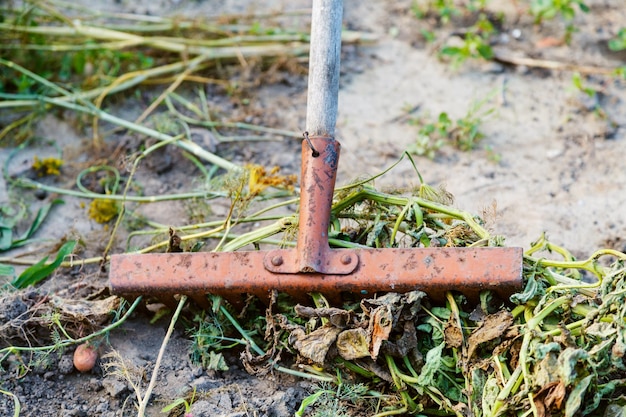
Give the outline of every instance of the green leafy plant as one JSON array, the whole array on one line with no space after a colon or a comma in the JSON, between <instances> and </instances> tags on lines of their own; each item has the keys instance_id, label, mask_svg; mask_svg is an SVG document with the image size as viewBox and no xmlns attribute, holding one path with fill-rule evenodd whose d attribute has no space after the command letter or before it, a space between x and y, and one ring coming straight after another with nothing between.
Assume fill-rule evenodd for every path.
<instances>
[{"instance_id":1,"label":"green leafy plant","mask_svg":"<svg viewBox=\"0 0 626 417\"><path fill-rule=\"evenodd\" d=\"M481 58L487 60L491 60L494 54L489 42L495 31L494 26L485 14L480 14L476 23L467 29L460 35L462 40L460 45L454 45L444 46L439 53L441 57L450 59L453 67L457 68L468 59L473 58Z\"/></svg>"},{"instance_id":2,"label":"green leafy plant","mask_svg":"<svg viewBox=\"0 0 626 417\"><path fill-rule=\"evenodd\" d=\"M535 17L535 22L539 24L546 20L554 19L555 17L560 15L568 22L566 25L566 32L564 38L566 43L570 43L572 34L576 31L576 27L571 22L576 14L576 8L586 13L589 12L589 7L581 0L531 0L530 5L531 14Z\"/></svg>"},{"instance_id":3,"label":"green leafy plant","mask_svg":"<svg viewBox=\"0 0 626 417\"><path fill-rule=\"evenodd\" d=\"M349 406L360 405L367 400L366 395L369 389L366 384L358 383L349 383L343 381L341 375L338 370L336 383L326 382L322 382L313 386L313 393L304 399L295 414L296 417L302 417L308 407L313 407L314 411L310 415L316 417L348 417L352 415Z\"/></svg>"},{"instance_id":4,"label":"green leafy plant","mask_svg":"<svg viewBox=\"0 0 626 417\"><path fill-rule=\"evenodd\" d=\"M454 0L429 0L425 2L416 0L412 6L412 10L415 16L419 18L423 18L429 15L435 15L443 24L448 23L452 17L462 14L458 7L455 5Z\"/></svg>"},{"instance_id":5,"label":"green leafy plant","mask_svg":"<svg viewBox=\"0 0 626 417\"><path fill-rule=\"evenodd\" d=\"M589 7L581 0L530 0L530 8L531 14L535 16L536 22L539 23L547 19L552 19L559 15L563 16L567 20L571 20L574 18L576 11L576 5L582 12L589 12Z\"/></svg>"},{"instance_id":6,"label":"green leafy plant","mask_svg":"<svg viewBox=\"0 0 626 417\"><path fill-rule=\"evenodd\" d=\"M574 73L572 77L572 83L575 89L579 91L591 99L593 103L593 113L601 119L607 119L608 117L606 111L602 108L600 100L600 96L603 95L601 91L591 86L584 81L580 73Z\"/></svg>"},{"instance_id":7,"label":"green leafy plant","mask_svg":"<svg viewBox=\"0 0 626 417\"><path fill-rule=\"evenodd\" d=\"M177 409L182 408L184 409L184 417L193 417L191 411L191 407L195 401L196 395L196 390L195 386L189 398L179 398L173 401L173 402L162 408L161 413L171 413L168 415L172 415L171 412ZM180 413L175 414L180 416Z\"/></svg>"},{"instance_id":8,"label":"green leafy plant","mask_svg":"<svg viewBox=\"0 0 626 417\"><path fill-rule=\"evenodd\" d=\"M469 151L475 149L480 141L483 137L480 127L484 120L492 114L495 110L494 108L485 108L484 106L491 97L490 95L482 100L476 101L471 105L465 116L456 120L452 120L449 116L447 112L441 112L435 122L430 122L421 118L414 118L409 121L410 124L420 126L416 142L407 149L408 152L427 157L431 159L435 157L436 153L447 143L451 144L456 148L463 151Z\"/></svg>"},{"instance_id":9,"label":"green leafy plant","mask_svg":"<svg viewBox=\"0 0 626 417\"><path fill-rule=\"evenodd\" d=\"M240 340L231 338L226 335L233 329L229 321L220 311L219 307L222 302L219 297L213 297L212 309L208 311L204 310L194 317L193 321L198 324L189 327L192 339L191 354L192 362L200 365L205 369L225 371L228 367L220 350L228 349L241 344Z\"/></svg>"},{"instance_id":10,"label":"green leafy plant","mask_svg":"<svg viewBox=\"0 0 626 417\"><path fill-rule=\"evenodd\" d=\"M618 33L616 38L609 40L608 45L609 49L613 51L621 51L626 49L626 28L621 28Z\"/></svg>"}]
</instances>

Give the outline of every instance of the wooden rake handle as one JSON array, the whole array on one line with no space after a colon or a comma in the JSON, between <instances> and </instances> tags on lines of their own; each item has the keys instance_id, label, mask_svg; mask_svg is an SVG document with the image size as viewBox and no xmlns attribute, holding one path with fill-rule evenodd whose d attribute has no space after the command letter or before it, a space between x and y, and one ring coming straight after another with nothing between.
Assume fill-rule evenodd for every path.
<instances>
[{"instance_id":1,"label":"wooden rake handle","mask_svg":"<svg viewBox=\"0 0 626 417\"><path fill-rule=\"evenodd\" d=\"M310 46L309 71L307 105L306 129L311 136L321 136L334 137L337 114L340 65L341 37L343 4L343 0L313 0Z\"/></svg>"}]
</instances>

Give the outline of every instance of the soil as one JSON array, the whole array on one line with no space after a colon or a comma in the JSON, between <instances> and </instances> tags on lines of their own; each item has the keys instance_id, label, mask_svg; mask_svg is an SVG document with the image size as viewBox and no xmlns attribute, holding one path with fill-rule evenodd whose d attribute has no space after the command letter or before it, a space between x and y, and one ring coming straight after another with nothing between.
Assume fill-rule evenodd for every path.
<instances>
[{"instance_id":1,"label":"soil","mask_svg":"<svg viewBox=\"0 0 626 417\"><path fill-rule=\"evenodd\" d=\"M572 71L541 69L532 66L470 60L457 69L438 59L433 46L425 41L420 31L434 27L426 20L417 20L412 13L410 1L386 2L350 1L345 4L344 21L347 28L377 35L376 44L343 46L337 137L342 144L338 184L378 173L399 159L416 141L418 128L407 121L412 117L435 117L445 110L453 120L464 117L473 102L487 98L486 105L495 111L479 126L484 135L476 150L465 152L445 145L434 158L416 157L417 168L428 184L443 184L455 198L455 207L486 216L491 230L506 237L507 245L527 247L543 234L582 260L604 246L626 251L626 168L626 82L616 77L590 75L582 79L599 93L591 98L572 87ZM256 377L245 372L237 355L226 356L229 371L207 371L189 361L190 338L180 324L169 342L147 416L159 416L164 406L196 389L198 396L191 409L192 416L291 416L310 392L311 382L279 374ZM91 372L79 373L72 366L72 346L44 363L34 365L22 377L15 355L5 360L0 378L0 389L15 394L21 403L21 416L135 416L134 398L129 384L105 372L103 358ZM622 0L588 0L590 13L576 13L570 45L550 41L564 36L564 22L558 19L535 26L522 0L491 1L489 9L504 14L504 23L494 49L497 56L528 57L612 69L626 64L624 53L611 52L605 45L626 23ZM252 123L298 132L304 130L306 109L306 74L282 68L244 92L250 104L244 108L224 91L211 89L210 103L220 113ZM62 150L67 164L60 178L44 180L59 187L71 188L78 169L98 159L89 143L89 130L67 113L52 112L35 126L41 144L21 151L8 166L10 175L28 175L33 156L54 155L55 147L42 145L47 140ZM149 376L169 322L169 316L150 324L152 314L143 307L99 346L101 356L114 350ZM65 236L82 237L84 256L95 256L103 252L109 230L88 217L82 200L64 196L65 204L56 208L36 236L43 241L27 250L43 253ZM165 1L100 1L98 7L132 13L199 16L297 9L310 6L309 2L227 1L218 3ZM9 324L47 295L74 299L107 291L107 275L91 268L59 272L37 289L4 300L1 324ZM192 190L200 173L179 150L169 148L140 167L136 179L147 196ZM300 141L288 139L271 142L216 144L208 134L199 143L238 165L253 162L268 166L279 165L284 173L299 173ZM140 206L136 210L163 224L183 224L191 218L193 206L170 201ZM406 160L376 182L377 187L407 189L420 183L410 163ZM140 100L131 98L111 101L109 110L131 121L147 106ZM135 133L115 134L106 140L110 150L121 144L127 153L137 144ZM22 192L33 208L54 197L29 190ZM12 397L0 394L0 416L14 415ZM211 204L211 218L222 219L229 207L225 202ZM259 74L233 70L232 79L244 81ZM444 37L451 29L434 25L439 41L455 42ZM0 204L8 204L9 191L5 183L0 183ZM124 252L125 241L117 239L113 252ZM11 149L1 149L0 161L4 166ZM293 25L306 25L307 18L293 18ZM148 238L133 240L132 245L143 246ZM153 98L161 92L155 89L145 95ZM418 109L409 116L406 109Z\"/></svg>"}]
</instances>

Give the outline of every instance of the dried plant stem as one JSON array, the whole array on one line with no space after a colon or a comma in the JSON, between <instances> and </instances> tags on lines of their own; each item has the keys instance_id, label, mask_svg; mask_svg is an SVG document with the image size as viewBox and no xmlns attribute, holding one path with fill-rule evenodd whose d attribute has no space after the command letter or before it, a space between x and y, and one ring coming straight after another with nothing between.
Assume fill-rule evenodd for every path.
<instances>
[{"instance_id":1,"label":"dried plant stem","mask_svg":"<svg viewBox=\"0 0 626 417\"><path fill-rule=\"evenodd\" d=\"M187 296L183 295L180 299L177 308L174 313L158 354L152 374L148 387L140 401L138 413L138 417L144 417L145 415L146 408L150 399L152 391L156 383L160 366L169 340L179 316L187 300Z\"/></svg>"},{"instance_id":2,"label":"dried plant stem","mask_svg":"<svg viewBox=\"0 0 626 417\"><path fill-rule=\"evenodd\" d=\"M510 65L549 69L560 71L575 71L584 74L591 74L610 75L614 74L617 68L612 68L589 66L581 65L570 63L549 60L545 60L522 57L517 57L500 54L496 54L494 57L494 61Z\"/></svg>"},{"instance_id":3,"label":"dried plant stem","mask_svg":"<svg viewBox=\"0 0 626 417\"><path fill-rule=\"evenodd\" d=\"M172 136L118 117L105 112L82 99L80 100L83 104L77 104L68 100L64 100L59 97L38 96L38 99L42 102L85 113L111 123L138 133L147 135L161 141L175 141L174 137ZM204 149L188 139L182 139L174 142L175 145L204 160L220 167L228 171L240 172L242 168ZM72 97L76 100L77 96L40 76L13 62L4 60L0 58L0 64L16 70L30 77L41 84L49 87L67 97Z\"/></svg>"}]
</instances>

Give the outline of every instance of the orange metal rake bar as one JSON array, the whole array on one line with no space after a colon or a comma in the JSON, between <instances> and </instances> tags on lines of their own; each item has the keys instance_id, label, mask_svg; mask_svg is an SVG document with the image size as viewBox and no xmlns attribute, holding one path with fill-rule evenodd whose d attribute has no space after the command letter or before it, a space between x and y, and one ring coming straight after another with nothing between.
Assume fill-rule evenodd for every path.
<instances>
[{"instance_id":1,"label":"orange metal rake bar","mask_svg":"<svg viewBox=\"0 0 626 417\"><path fill-rule=\"evenodd\" d=\"M237 303L246 294L254 294L265 300L273 289L301 298L309 292L320 292L335 300L342 293L352 293L363 296L385 291L404 292L418 289L435 298L443 298L446 291L456 290L474 298L483 290L492 290L504 297L522 287L522 248L512 248L330 249L328 242L329 221L340 147L337 141L329 137L311 137L311 144L316 151L316 156L307 142L302 142L301 203L299 217L299 230L296 248L265 251L248 251L224 253L195 253L133 254L113 255L111 260L110 281L113 292L128 295L150 294L160 295L188 294L196 298L208 293L220 294Z\"/></svg>"}]
</instances>

